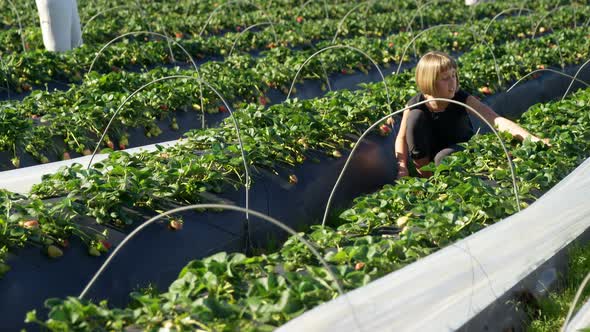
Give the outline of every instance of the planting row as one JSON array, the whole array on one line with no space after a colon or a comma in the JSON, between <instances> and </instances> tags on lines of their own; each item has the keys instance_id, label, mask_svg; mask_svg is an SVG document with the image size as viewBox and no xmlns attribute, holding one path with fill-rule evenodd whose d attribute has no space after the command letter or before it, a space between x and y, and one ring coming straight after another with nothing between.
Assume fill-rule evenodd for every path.
<instances>
[{"instance_id":1,"label":"planting row","mask_svg":"<svg viewBox=\"0 0 590 332\"><path fill-rule=\"evenodd\" d=\"M417 178L401 178L396 186L388 185L376 193L358 198L350 209L345 211L327 227L316 226L303 236L314 245L328 263L331 271L345 290L354 289L404 266L517 211L505 156L496 135L478 135L464 145L466 149L449 157L438 167L428 166L435 173L429 180ZM97 304L72 298L48 300L46 304L51 310L47 319L38 320L33 311L27 317L28 321L39 323L52 330L106 327L111 330L131 327L139 329L173 328L179 330L203 329L218 330L250 329L255 330L273 329L305 311L338 295L337 283L304 244L292 236L276 253L247 257L241 254L220 253L188 264L166 292L140 291L131 294L131 304L126 308L112 309L105 300ZM518 180L523 207L556 183L590 155L590 89L577 93L564 101L538 105L530 109L520 121L522 125L533 132L540 129L551 139L551 147L529 141L519 142L504 133L502 139L509 142Z\"/></svg>"},{"instance_id":2,"label":"planting row","mask_svg":"<svg viewBox=\"0 0 590 332\"><path fill-rule=\"evenodd\" d=\"M130 92L151 81L169 75L182 75L200 77L190 70L158 69L143 73L113 72L103 76L91 73L82 85L73 87L65 92L50 92L36 91L22 102L1 102L4 129L0 146L4 153L4 168L18 167L24 154L30 155L40 162L63 159L79 154L88 153L93 149L110 118ZM490 93L499 87L497 77L501 77L502 85L515 80L533 69L581 62L587 57L589 28L577 28L557 31L537 39L526 39L500 45L478 46L461 56L460 60L473 92L481 88L482 93ZM102 144L106 148L128 148L129 128L144 128L148 137L157 136L163 130L154 121L158 119L168 119L163 125L175 130L178 126L172 111L191 110L202 112L202 104L208 112L227 111L213 91L203 85L203 105L200 98L201 86L197 81L169 80L150 86L130 100L117 117ZM277 48L258 59L245 55L229 57L226 62L208 62L200 67L199 72L202 77L223 94L224 98L235 102L257 100L260 105L268 104L267 94L275 88L286 89L313 51L293 51L283 48ZM362 53L346 48L328 50L320 55L321 63L312 61L303 68L300 78L315 78L324 70L328 73L351 71L355 68L365 71L370 68ZM468 50L473 37L466 27L457 27L415 44L422 51L433 45L440 49ZM401 59L400 47L389 47L394 39L385 40L361 37L344 42L364 50L381 64ZM498 23L493 32L509 37L509 29L500 29ZM490 59L485 66L481 65L483 59ZM410 37L403 34L397 40ZM495 57L498 68L491 60Z\"/></svg>"},{"instance_id":3,"label":"planting row","mask_svg":"<svg viewBox=\"0 0 590 332\"><path fill-rule=\"evenodd\" d=\"M3 59L4 65L2 70L9 79L7 85L18 91L31 89L31 85L39 85L56 80L66 82L80 82L81 74L86 71L102 44L89 44L63 54L56 54L40 50L24 54L14 54ZM259 33L249 31L243 35L232 34L221 37L194 37L187 40L178 40L196 60L212 56L221 56L229 54L233 48L235 52L256 49L271 49L279 46L315 48L308 43L318 36L302 30L278 25ZM105 51L104 57L98 59L95 69L106 73L114 68L143 65L166 64L174 59L189 60L179 47L172 43L157 43L150 34L132 36L136 41L129 44L119 44L108 47ZM501 41L508 36L515 38L534 34L541 34L550 27L562 28L566 26L573 26L577 22L583 23L589 15L586 7L579 9L574 6L566 6L549 16L541 12L531 17L525 17L518 20L513 20L487 27L488 20L482 20L475 29L474 33L458 39L457 43L464 44L470 37L487 35L481 31L493 31L492 36L498 36ZM386 45L393 45L389 51L393 55L392 60L400 59L403 52L403 46L416 35L412 31L397 37L391 36ZM388 19L375 16L376 25L374 34L389 35L398 27ZM333 36L336 31L326 25L316 32L322 36ZM534 21L543 19L538 31L533 32ZM351 37L363 35L365 33L349 33ZM499 12L490 10L489 17ZM469 11L463 7L462 11L467 15ZM457 20L452 22L464 22L467 20ZM173 58L169 55L173 51ZM422 45L421 49L428 48ZM368 28L363 27L363 32ZM334 22L333 26L339 26ZM448 23L443 20L439 22Z\"/></svg>"},{"instance_id":4,"label":"planting row","mask_svg":"<svg viewBox=\"0 0 590 332\"><path fill-rule=\"evenodd\" d=\"M343 36L363 35L368 36L386 35L409 28L423 28L443 23L456 23L478 18L491 17L505 9L523 6L520 2L504 2L496 4L486 4L470 9L457 2L442 2L425 5L417 13L414 0L404 2L376 2L364 5L356 4L330 5L329 18L325 17L322 4L312 2L300 11L277 7L270 9L246 12L250 9L258 9L255 5L245 3L230 3L218 8L215 12L196 12L188 15L184 12L191 9L186 5L153 3L147 4L139 10L136 4L117 6L118 12L109 11L113 4L108 5L104 14L85 24L83 30L83 36L85 43L90 45L103 44L124 33L143 30L157 31L178 38L198 38L204 32L213 32L226 31L224 39L235 40L239 32L252 25L261 24L257 30L264 29L265 33L254 33L256 39L252 40L252 35L241 37L262 47L276 42L274 33L283 36L287 31L292 32L283 42L300 44L304 41L311 41L331 38L337 32L342 18L347 18L340 28L339 34ZM20 35L17 25L8 30L0 31L0 38L3 42L0 51L2 55L23 50L21 37L25 38L25 47L28 51L43 49L40 30L36 22L24 30L24 36ZM527 4L527 9L544 11L548 3L535 3ZM356 11L346 16L354 7L358 7ZM232 46L225 44L223 50ZM149 22L143 17L150 17Z\"/></svg>"}]
</instances>

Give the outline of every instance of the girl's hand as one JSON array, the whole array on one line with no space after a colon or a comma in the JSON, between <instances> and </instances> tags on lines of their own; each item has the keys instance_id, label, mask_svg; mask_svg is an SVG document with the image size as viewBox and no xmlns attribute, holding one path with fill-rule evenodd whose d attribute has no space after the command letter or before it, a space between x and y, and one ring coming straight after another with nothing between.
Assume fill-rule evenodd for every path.
<instances>
[{"instance_id":1,"label":"girl's hand","mask_svg":"<svg viewBox=\"0 0 590 332\"><path fill-rule=\"evenodd\" d=\"M538 137L534 136L532 136L531 139L531 141L535 142L539 142L540 141L544 144L548 146L551 146L551 142L549 138L546 138L542 139Z\"/></svg>"}]
</instances>

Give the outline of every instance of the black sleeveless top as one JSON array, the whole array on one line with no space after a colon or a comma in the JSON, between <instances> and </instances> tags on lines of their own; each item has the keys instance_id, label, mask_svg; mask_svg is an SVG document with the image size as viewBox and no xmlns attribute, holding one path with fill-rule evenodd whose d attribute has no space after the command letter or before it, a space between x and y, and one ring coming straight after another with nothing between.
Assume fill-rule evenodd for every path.
<instances>
[{"instance_id":1,"label":"black sleeveless top","mask_svg":"<svg viewBox=\"0 0 590 332\"><path fill-rule=\"evenodd\" d=\"M453 103L449 103L445 110L436 112L431 111L425 103L411 108L411 111L423 111L424 115L428 118L432 128L432 135L433 139L442 141L446 144L453 144L461 142L467 142L474 134L472 123L465 107L461 105ZM452 99L459 102L466 103L467 99L470 95L464 91L460 89L455 94ZM424 95L420 93L409 100L408 106L425 100Z\"/></svg>"}]
</instances>

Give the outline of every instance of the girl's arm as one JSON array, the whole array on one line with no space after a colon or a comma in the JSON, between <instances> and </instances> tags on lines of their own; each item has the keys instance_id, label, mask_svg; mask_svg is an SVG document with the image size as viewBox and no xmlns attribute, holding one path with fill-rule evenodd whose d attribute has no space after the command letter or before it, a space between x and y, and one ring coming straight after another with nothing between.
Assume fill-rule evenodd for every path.
<instances>
[{"instance_id":1,"label":"girl's arm","mask_svg":"<svg viewBox=\"0 0 590 332\"><path fill-rule=\"evenodd\" d=\"M406 109L403 113L399 131L395 143L395 156L397 160L398 164L398 177L410 176L407 168L408 154L406 140L406 130L408 113L411 111Z\"/></svg>"},{"instance_id":2,"label":"girl's arm","mask_svg":"<svg viewBox=\"0 0 590 332\"><path fill-rule=\"evenodd\" d=\"M521 141L529 137L533 142L539 141L543 141L545 144L549 144L549 139L541 139L533 135L519 125L508 119L500 116L489 107L481 102L476 98L470 95L467 99L466 104L473 108L485 118L489 122L497 127L499 131L504 131L508 132Z\"/></svg>"}]
</instances>

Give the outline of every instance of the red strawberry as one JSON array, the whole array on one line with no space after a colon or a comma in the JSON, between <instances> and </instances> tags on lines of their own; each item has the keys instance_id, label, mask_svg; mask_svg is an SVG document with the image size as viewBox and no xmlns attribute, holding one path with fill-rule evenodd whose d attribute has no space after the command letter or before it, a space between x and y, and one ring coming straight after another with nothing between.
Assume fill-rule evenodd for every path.
<instances>
[{"instance_id":1,"label":"red strawberry","mask_svg":"<svg viewBox=\"0 0 590 332\"><path fill-rule=\"evenodd\" d=\"M343 74L347 74L347 70L346 69L342 69L341 72Z\"/></svg>"},{"instance_id":2,"label":"red strawberry","mask_svg":"<svg viewBox=\"0 0 590 332\"><path fill-rule=\"evenodd\" d=\"M238 25L237 27L236 25L236 31L239 32L242 30L242 27Z\"/></svg>"},{"instance_id":3,"label":"red strawberry","mask_svg":"<svg viewBox=\"0 0 590 332\"><path fill-rule=\"evenodd\" d=\"M126 145L122 143L119 143L119 150L124 150L126 149Z\"/></svg>"},{"instance_id":4,"label":"red strawberry","mask_svg":"<svg viewBox=\"0 0 590 332\"><path fill-rule=\"evenodd\" d=\"M260 104L264 106L267 104L267 101L265 97L263 96L259 96L259 98L258 99Z\"/></svg>"},{"instance_id":5,"label":"red strawberry","mask_svg":"<svg viewBox=\"0 0 590 332\"><path fill-rule=\"evenodd\" d=\"M26 92L27 91L29 91L33 88L32 87L31 85L27 83L23 83L21 87L22 87L22 90Z\"/></svg>"},{"instance_id":6,"label":"red strawberry","mask_svg":"<svg viewBox=\"0 0 590 332\"><path fill-rule=\"evenodd\" d=\"M111 71L115 72L119 72L122 70L118 67L113 65L112 67L111 65Z\"/></svg>"},{"instance_id":7,"label":"red strawberry","mask_svg":"<svg viewBox=\"0 0 590 332\"><path fill-rule=\"evenodd\" d=\"M64 248L68 248L70 244L68 239L61 239L60 241L59 239L59 244Z\"/></svg>"},{"instance_id":8,"label":"red strawberry","mask_svg":"<svg viewBox=\"0 0 590 332\"><path fill-rule=\"evenodd\" d=\"M224 105L222 105L218 107L219 111L224 113L227 112L228 112L228 110L226 106Z\"/></svg>"},{"instance_id":9,"label":"red strawberry","mask_svg":"<svg viewBox=\"0 0 590 332\"><path fill-rule=\"evenodd\" d=\"M389 135L391 131L391 127L390 126L386 124L382 124L379 128L380 135L383 136L387 136Z\"/></svg>"},{"instance_id":10,"label":"red strawberry","mask_svg":"<svg viewBox=\"0 0 590 332\"><path fill-rule=\"evenodd\" d=\"M365 263L363 262L359 262L355 264L355 270L358 271L364 268L365 267Z\"/></svg>"},{"instance_id":11,"label":"red strawberry","mask_svg":"<svg viewBox=\"0 0 590 332\"><path fill-rule=\"evenodd\" d=\"M109 148L114 150L115 146L114 148L114 144L112 140L108 140L107 143L106 143Z\"/></svg>"},{"instance_id":12,"label":"red strawberry","mask_svg":"<svg viewBox=\"0 0 590 332\"><path fill-rule=\"evenodd\" d=\"M67 160L71 159L70 153L66 151L66 152L63 153L63 160Z\"/></svg>"},{"instance_id":13,"label":"red strawberry","mask_svg":"<svg viewBox=\"0 0 590 332\"><path fill-rule=\"evenodd\" d=\"M177 39L182 39L184 35L182 32L177 32L176 31L175 36Z\"/></svg>"},{"instance_id":14,"label":"red strawberry","mask_svg":"<svg viewBox=\"0 0 590 332\"><path fill-rule=\"evenodd\" d=\"M166 111L170 108L166 105L164 104L160 104L162 105L159 105L159 109L163 111Z\"/></svg>"},{"instance_id":15,"label":"red strawberry","mask_svg":"<svg viewBox=\"0 0 590 332\"><path fill-rule=\"evenodd\" d=\"M302 23L303 19L303 17L302 16L298 16L296 19L297 23Z\"/></svg>"},{"instance_id":16,"label":"red strawberry","mask_svg":"<svg viewBox=\"0 0 590 332\"><path fill-rule=\"evenodd\" d=\"M112 246L108 241L104 240L100 239L102 240L99 240L99 241L101 245L101 249L105 248L104 249L104 251L108 251Z\"/></svg>"},{"instance_id":17,"label":"red strawberry","mask_svg":"<svg viewBox=\"0 0 590 332\"><path fill-rule=\"evenodd\" d=\"M394 47L394 43L392 42L391 41L388 45L389 48L393 48Z\"/></svg>"},{"instance_id":18,"label":"red strawberry","mask_svg":"<svg viewBox=\"0 0 590 332\"><path fill-rule=\"evenodd\" d=\"M31 117L33 119L37 119L40 117L38 115L34 114L32 114Z\"/></svg>"}]
</instances>

